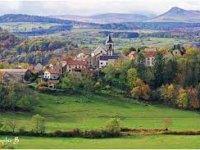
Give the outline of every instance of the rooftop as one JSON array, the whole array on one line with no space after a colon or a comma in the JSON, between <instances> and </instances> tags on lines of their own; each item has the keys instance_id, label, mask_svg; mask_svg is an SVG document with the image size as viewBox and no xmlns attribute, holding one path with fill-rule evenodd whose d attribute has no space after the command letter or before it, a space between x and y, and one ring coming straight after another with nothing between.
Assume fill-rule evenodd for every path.
<instances>
[{"instance_id":1,"label":"rooftop","mask_svg":"<svg viewBox=\"0 0 200 150\"><path fill-rule=\"evenodd\" d=\"M119 56L117 55L110 56L106 55L102 55L104 56L100 56L100 60L105 60L114 59L114 60L119 58Z\"/></svg>"}]
</instances>

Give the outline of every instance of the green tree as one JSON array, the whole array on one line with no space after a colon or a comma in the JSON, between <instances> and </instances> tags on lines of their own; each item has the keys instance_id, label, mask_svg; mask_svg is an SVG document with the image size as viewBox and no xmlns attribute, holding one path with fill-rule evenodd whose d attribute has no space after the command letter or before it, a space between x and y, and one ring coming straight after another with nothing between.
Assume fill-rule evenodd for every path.
<instances>
[{"instance_id":1,"label":"green tree","mask_svg":"<svg viewBox=\"0 0 200 150\"><path fill-rule=\"evenodd\" d=\"M45 133L46 126L45 125L45 118L42 116L38 114L33 116L31 122L32 120L33 130L34 132L39 133Z\"/></svg>"},{"instance_id":2,"label":"green tree","mask_svg":"<svg viewBox=\"0 0 200 150\"><path fill-rule=\"evenodd\" d=\"M165 62L162 54L158 52L156 56L154 61L153 70L155 78L154 83L154 87L155 89L159 87L163 84L164 79L163 78L164 74L164 70Z\"/></svg>"},{"instance_id":3,"label":"green tree","mask_svg":"<svg viewBox=\"0 0 200 150\"><path fill-rule=\"evenodd\" d=\"M145 81L146 77L145 75L146 69L145 62L145 58L142 52L141 51L138 55L136 62L136 63L137 68L138 76L141 80Z\"/></svg>"},{"instance_id":4,"label":"green tree","mask_svg":"<svg viewBox=\"0 0 200 150\"><path fill-rule=\"evenodd\" d=\"M163 73L163 80L165 81L162 81L166 84L170 84L176 77L178 68L178 64L176 60L174 59L168 59L170 60L166 60L165 63Z\"/></svg>"}]
</instances>

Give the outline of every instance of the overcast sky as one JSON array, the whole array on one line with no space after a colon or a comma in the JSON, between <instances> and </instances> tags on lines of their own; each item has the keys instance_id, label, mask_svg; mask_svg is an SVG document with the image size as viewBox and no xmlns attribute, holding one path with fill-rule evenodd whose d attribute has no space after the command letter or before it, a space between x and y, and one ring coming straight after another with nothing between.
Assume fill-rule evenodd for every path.
<instances>
[{"instance_id":1,"label":"overcast sky","mask_svg":"<svg viewBox=\"0 0 200 150\"><path fill-rule=\"evenodd\" d=\"M60 1L50 0L52 1L45 0L41 1L41 0L34 1L28 0L24 1L18 0L0 0L0 15L4 14L13 13L17 13L37 15L63 15L67 14L82 15L89 15L105 13L112 12L117 13L115 12L122 13L134 13L149 12L157 14L160 14L175 6L190 10L200 10L200 0L66 0Z\"/></svg>"}]
</instances>

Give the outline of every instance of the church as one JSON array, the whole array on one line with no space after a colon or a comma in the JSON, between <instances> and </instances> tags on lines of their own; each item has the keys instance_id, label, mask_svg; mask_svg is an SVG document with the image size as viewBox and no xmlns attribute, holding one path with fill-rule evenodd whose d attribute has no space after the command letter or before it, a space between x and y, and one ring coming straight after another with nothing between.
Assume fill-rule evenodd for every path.
<instances>
[{"instance_id":1,"label":"church","mask_svg":"<svg viewBox=\"0 0 200 150\"><path fill-rule=\"evenodd\" d=\"M112 63L119 58L118 54L114 52L114 43L110 35L109 34L105 43L106 49L106 50L100 47L99 47L92 52L91 54L92 60L92 64L94 68L100 68L100 69Z\"/></svg>"}]
</instances>

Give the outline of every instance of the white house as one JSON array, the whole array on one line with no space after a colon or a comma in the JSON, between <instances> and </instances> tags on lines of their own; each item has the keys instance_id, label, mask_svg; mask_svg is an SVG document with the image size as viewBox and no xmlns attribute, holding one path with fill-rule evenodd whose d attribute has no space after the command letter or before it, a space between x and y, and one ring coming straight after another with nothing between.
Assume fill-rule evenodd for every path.
<instances>
[{"instance_id":1,"label":"white house","mask_svg":"<svg viewBox=\"0 0 200 150\"><path fill-rule=\"evenodd\" d=\"M46 70L44 73L44 79L56 80L59 79L59 71L55 69L48 69L50 70Z\"/></svg>"},{"instance_id":2,"label":"white house","mask_svg":"<svg viewBox=\"0 0 200 150\"><path fill-rule=\"evenodd\" d=\"M115 60L119 58L118 57L117 55L112 56L108 56L106 55L104 56L100 56L99 65L99 67L100 69L108 65L109 64L115 63L114 62Z\"/></svg>"},{"instance_id":3,"label":"white house","mask_svg":"<svg viewBox=\"0 0 200 150\"><path fill-rule=\"evenodd\" d=\"M153 65L157 52L156 48L147 48L144 50L145 64L147 66L153 66Z\"/></svg>"}]
</instances>

